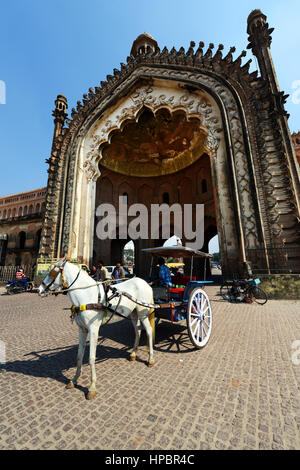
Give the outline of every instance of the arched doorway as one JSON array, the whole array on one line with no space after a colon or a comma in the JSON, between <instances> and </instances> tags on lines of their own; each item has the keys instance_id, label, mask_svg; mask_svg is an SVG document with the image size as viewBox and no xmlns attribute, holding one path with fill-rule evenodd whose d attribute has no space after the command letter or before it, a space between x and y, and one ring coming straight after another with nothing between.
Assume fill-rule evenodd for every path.
<instances>
[{"instance_id":1,"label":"arched doorway","mask_svg":"<svg viewBox=\"0 0 300 470\"><path fill-rule=\"evenodd\" d=\"M121 260L123 249L128 240L128 234L124 234L119 238L117 233L110 239L97 239L97 217L99 205L110 203L114 209L116 230L118 225L120 196L124 198L128 207L141 204L148 213L143 228L147 224L149 236L135 240L135 270L138 275L145 276L147 267L140 254L142 248L157 245L158 240L168 239L168 235L150 233L152 205L175 206L181 209L181 237L184 245L192 242L198 219L197 205L204 205L203 226L204 235L193 248L208 250L209 225L213 226L216 234L219 217L221 212L223 221L229 220L218 227L223 232L221 239L230 237L235 252L240 249L238 238L239 231L233 216L235 210L231 195L230 174L224 168L227 157L223 147L219 153L219 144L225 138L221 128L216 129L216 124L221 121L220 110L212 98L202 91L192 100L197 102L197 113L189 106L178 105L174 99L170 99L171 106L159 105L157 109L143 105L137 110L135 118L127 119L118 130L116 126L107 136L107 140L98 148L102 157L98 164L98 177L95 182L95 207L90 209L95 211L93 246L92 252L104 260L105 264L112 265ZM82 226L78 217L78 230L73 230L74 240L78 237L82 239L82 227L86 233L89 223ZM209 275L209 266L205 275L203 266L200 259L195 265L199 278ZM224 183L218 199L216 182L219 178ZM175 213L170 212L169 227L177 223ZM190 220L184 215L187 206L191 207ZM95 138L98 128L95 124L91 130ZM173 89L163 90L167 93L179 93ZM128 212L128 224L133 220ZM82 147L86 148L89 137ZM231 262L236 262L236 258L232 257ZM87 192L85 199L90 200ZM164 86L158 82L158 88ZM118 230L123 230L121 225Z\"/></svg>"}]
</instances>

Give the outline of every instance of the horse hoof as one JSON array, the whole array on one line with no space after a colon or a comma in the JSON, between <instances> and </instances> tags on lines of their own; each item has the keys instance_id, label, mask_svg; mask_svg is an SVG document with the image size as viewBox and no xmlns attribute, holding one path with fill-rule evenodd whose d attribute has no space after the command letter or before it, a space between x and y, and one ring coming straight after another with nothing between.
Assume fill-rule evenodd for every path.
<instances>
[{"instance_id":1,"label":"horse hoof","mask_svg":"<svg viewBox=\"0 0 300 470\"><path fill-rule=\"evenodd\" d=\"M96 394L97 394L96 390L94 391L89 391L87 395L87 399L90 400L94 398L95 398Z\"/></svg>"},{"instance_id":2,"label":"horse hoof","mask_svg":"<svg viewBox=\"0 0 300 470\"><path fill-rule=\"evenodd\" d=\"M75 388L75 385L71 380L66 386L65 388L67 389L71 389Z\"/></svg>"},{"instance_id":3,"label":"horse hoof","mask_svg":"<svg viewBox=\"0 0 300 470\"><path fill-rule=\"evenodd\" d=\"M130 355L129 361L135 361L136 359L136 355Z\"/></svg>"},{"instance_id":4,"label":"horse hoof","mask_svg":"<svg viewBox=\"0 0 300 470\"><path fill-rule=\"evenodd\" d=\"M153 367L155 363L153 359L152 361L149 361L147 365L149 366L147 367Z\"/></svg>"}]
</instances>

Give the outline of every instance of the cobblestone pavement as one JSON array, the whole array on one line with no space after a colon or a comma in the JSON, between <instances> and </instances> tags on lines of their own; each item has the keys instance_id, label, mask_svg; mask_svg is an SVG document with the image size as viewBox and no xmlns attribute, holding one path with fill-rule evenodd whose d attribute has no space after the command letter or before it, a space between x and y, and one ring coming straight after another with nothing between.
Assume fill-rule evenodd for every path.
<instances>
[{"instance_id":1,"label":"cobblestone pavement","mask_svg":"<svg viewBox=\"0 0 300 470\"><path fill-rule=\"evenodd\" d=\"M212 301L214 320L212 337L203 350L192 350L185 325L163 322L158 326L155 350L156 365L152 368L146 367L147 353L146 341L143 335L136 363L129 362L127 350L133 343L134 336L132 324L126 320L119 320L101 328L97 350L97 397L92 401L85 400L90 374L86 350L82 376L77 389L65 390L65 383L74 375L77 349L77 326L69 321L70 300L64 296L41 299L35 294L26 293L13 296L0 295L0 339L6 343L6 364L0 365L0 396L1 402L0 449L187 449L300 449L300 365L293 364L292 355L300 360L300 356L292 348L293 341L300 340L300 301L270 301L264 306L248 304L229 304L216 295L218 288L210 286L207 290Z\"/></svg>"}]
</instances>

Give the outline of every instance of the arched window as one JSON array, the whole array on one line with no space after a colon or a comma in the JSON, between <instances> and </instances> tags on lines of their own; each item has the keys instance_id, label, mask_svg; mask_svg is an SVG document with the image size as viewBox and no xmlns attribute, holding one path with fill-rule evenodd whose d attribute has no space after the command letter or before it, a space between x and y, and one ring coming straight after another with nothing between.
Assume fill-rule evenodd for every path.
<instances>
[{"instance_id":1,"label":"arched window","mask_svg":"<svg viewBox=\"0 0 300 470\"><path fill-rule=\"evenodd\" d=\"M12 217L15 217L16 215L16 208L14 208L12 213Z\"/></svg>"},{"instance_id":2,"label":"arched window","mask_svg":"<svg viewBox=\"0 0 300 470\"><path fill-rule=\"evenodd\" d=\"M128 194L129 193L125 192L122 194L123 198L125 198L125 202L128 203Z\"/></svg>"},{"instance_id":3,"label":"arched window","mask_svg":"<svg viewBox=\"0 0 300 470\"><path fill-rule=\"evenodd\" d=\"M36 213L40 212L40 205L39 202L36 206L36 212L35 210Z\"/></svg>"},{"instance_id":4,"label":"arched window","mask_svg":"<svg viewBox=\"0 0 300 470\"><path fill-rule=\"evenodd\" d=\"M23 231L21 231L18 236L19 240L19 247L20 249L24 249L25 247L26 237L26 233Z\"/></svg>"},{"instance_id":5,"label":"arched window","mask_svg":"<svg viewBox=\"0 0 300 470\"><path fill-rule=\"evenodd\" d=\"M9 209L7 215L8 218L12 217L11 216L11 209Z\"/></svg>"},{"instance_id":6,"label":"arched window","mask_svg":"<svg viewBox=\"0 0 300 470\"><path fill-rule=\"evenodd\" d=\"M22 207L20 207L18 212L18 216L22 216Z\"/></svg>"},{"instance_id":7,"label":"arched window","mask_svg":"<svg viewBox=\"0 0 300 470\"><path fill-rule=\"evenodd\" d=\"M7 215L7 213L6 208L3 212L3 219L5 219Z\"/></svg>"},{"instance_id":8,"label":"arched window","mask_svg":"<svg viewBox=\"0 0 300 470\"><path fill-rule=\"evenodd\" d=\"M169 193L168 192L164 192L163 195L162 200L163 198L163 203L168 204L170 203Z\"/></svg>"},{"instance_id":9,"label":"arched window","mask_svg":"<svg viewBox=\"0 0 300 470\"><path fill-rule=\"evenodd\" d=\"M33 206L32 203L29 207L29 209L28 214L32 214L33 210Z\"/></svg>"},{"instance_id":10,"label":"arched window","mask_svg":"<svg viewBox=\"0 0 300 470\"><path fill-rule=\"evenodd\" d=\"M27 205L24 207L23 215L27 215L28 208Z\"/></svg>"},{"instance_id":11,"label":"arched window","mask_svg":"<svg viewBox=\"0 0 300 470\"><path fill-rule=\"evenodd\" d=\"M206 193L207 191L207 183L206 179L203 179L201 183L202 191L202 193Z\"/></svg>"}]
</instances>

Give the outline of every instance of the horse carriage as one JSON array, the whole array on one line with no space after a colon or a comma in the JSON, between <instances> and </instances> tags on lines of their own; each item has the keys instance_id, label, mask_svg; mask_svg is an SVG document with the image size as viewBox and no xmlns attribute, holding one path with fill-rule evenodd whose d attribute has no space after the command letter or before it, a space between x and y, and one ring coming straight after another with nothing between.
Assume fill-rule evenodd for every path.
<instances>
[{"instance_id":1,"label":"horse carriage","mask_svg":"<svg viewBox=\"0 0 300 470\"><path fill-rule=\"evenodd\" d=\"M151 255L150 280L153 276L153 260L157 257L165 257L190 259L190 276L186 276L178 274L171 277L172 286L152 286L153 290L155 307L155 317L158 319L166 319L172 322L186 321L188 332L191 342L195 348L202 348L207 344L212 330L212 311L208 295L203 289L204 286L213 282L205 280L206 266L207 260L213 256L188 247L180 246L164 246L155 248L143 249L142 252ZM204 259L204 280L197 280L193 273L193 262L195 258L200 258Z\"/></svg>"},{"instance_id":2,"label":"horse carriage","mask_svg":"<svg viewBox=\"0 0 300 470\"><path fill-rule=\"evenodd\" d=\"M67 293L72 303L71 311L79 329L79 341L76 373L67 385L68 389L74 388L81 374L83 356L88 334L90 342L89 361L91 369L91 384L86 398L91 399L96 396L96 371L95 364L99 327L107 321L107 315L117 314L122 317L131 319L135 330L135 340L133 348L129 352L129 361L135 361L142 327L146 330L149 347L148 367L154 365L153 347L155 326L155 311L158 318L167 318L173 322L186 320L188 331L192 344L197 348L203 348L207 343L211 334L212 324L212 313L209 299L202 287L211 281L198 281L192 276L193 258L204 258L206 262L211 255L185 247L163 247L142 250L153 255L191 258L191 274L189 278L181 277L179 287L153 287L143 279L135 277L116 284L93 280L84 269L65 258L58 260L39 286L38 293L43 297L49 294Z\"/></svg>"}]
</instances>

